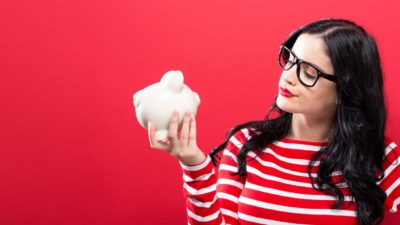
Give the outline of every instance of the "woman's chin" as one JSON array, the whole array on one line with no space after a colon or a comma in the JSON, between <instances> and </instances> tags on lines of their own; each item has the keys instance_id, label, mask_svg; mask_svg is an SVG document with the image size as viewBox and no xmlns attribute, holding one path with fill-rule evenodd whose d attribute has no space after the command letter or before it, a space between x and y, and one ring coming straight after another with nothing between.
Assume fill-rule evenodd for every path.
<instances>
[{"instance_id":1,"label":"woman's chin","mask_svg":"<svg viewBox=\"0 0 400 225\"><path fill-rule=\"evenodd\" d=\"M279 96L276 102L277 106L282 110L289 113L293 113L297 111L294 106L293 103L288 102L282 99L280 99Z\"/></svg>"}]
</instances>

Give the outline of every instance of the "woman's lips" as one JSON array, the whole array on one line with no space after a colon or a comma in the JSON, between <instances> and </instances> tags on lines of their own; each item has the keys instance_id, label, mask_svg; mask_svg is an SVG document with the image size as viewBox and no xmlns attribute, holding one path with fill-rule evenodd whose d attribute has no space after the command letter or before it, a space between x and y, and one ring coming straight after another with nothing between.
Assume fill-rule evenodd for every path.
<instances>
[{"instance_id":1,"label":"woman's lips","mask_svg":"<svg viewBox=\"0 0 400 225\"><path fill-rule=\"evenodd\" d=\"M280 94L285 97L293 97L296 95L294 95L287 89L280 87Z\"/></svg>"}]
</instances>

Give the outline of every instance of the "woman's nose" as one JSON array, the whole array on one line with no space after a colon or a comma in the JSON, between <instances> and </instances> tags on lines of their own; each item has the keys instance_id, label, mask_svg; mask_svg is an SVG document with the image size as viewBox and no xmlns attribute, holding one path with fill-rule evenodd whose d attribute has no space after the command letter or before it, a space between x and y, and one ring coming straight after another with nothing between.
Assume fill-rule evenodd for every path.
<instances>
[{"instance_id":1,"label":"woman's nose","mask_svg":"<svg viewBox=\"0 0 400 225\"><path fill-rule=\"evenodd\" d=\"M293 67L286 71L284 71L284 80L289 84L293 86L295 86L298 80L297 77L296 70L296 66L293 66Z\"/></svg>"}]
</instances>

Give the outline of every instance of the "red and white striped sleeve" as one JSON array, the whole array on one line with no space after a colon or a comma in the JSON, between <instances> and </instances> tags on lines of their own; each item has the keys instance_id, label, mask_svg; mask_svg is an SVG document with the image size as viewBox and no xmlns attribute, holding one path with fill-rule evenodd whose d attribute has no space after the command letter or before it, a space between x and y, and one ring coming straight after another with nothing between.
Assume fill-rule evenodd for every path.
<instances>
[{"instance_id":1,"label":"red and white striped sleeve","mask_svg":"<svg viewBox=\"0 0 400 225\"><path fill-rule=\"evenodd\" d=\"M400 151L395 142L386 137L385 142L386 147L385 150L385 158L383 161L383 168L385 172L385 178L379 182L379 186L386 192L387 198L384 205L386 210L390 212L400 214L399 209L400 211Z\"/></svg>"},{"instance_id":2,"label":"red and white striped sleeve","mask_svg":"<svg viewBox=\"0 0 400 225\"><path fill-rule=\"evenodd\" d=\"M184 193L186 197L186 204L188 219L188 223L193 225L198 224L205 225L218 224L238 224L238 218L237 214L238 204L238 199L244 186L244 180L233 173L237 172L237 161L236 156L242 145L246 141L251 137L249 129L242 129L234 134L229 140L222 154L219 168L214 168L210 156L207 156L206 160L199 165L189 166L180 163L183 170L184 188ZM218 174L215 173L217 169Z\"/></svg>"}]
</instances>

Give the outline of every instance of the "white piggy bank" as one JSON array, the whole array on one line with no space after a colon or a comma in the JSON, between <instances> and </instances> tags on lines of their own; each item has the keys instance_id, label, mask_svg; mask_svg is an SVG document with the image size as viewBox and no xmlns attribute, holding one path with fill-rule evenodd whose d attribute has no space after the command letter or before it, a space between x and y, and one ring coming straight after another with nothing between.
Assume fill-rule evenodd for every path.
<instances>
[{"instance_id":1,"label":"white piggy bank","mask_svg":"<svg viewBox=\"0 0 400 225\"><path fill-rule=\"evenodd\" d=\"M179 127L181 127L183 122L183 116L185 112L189 112L196 116L198 106L200 103L200 99L197 93L192 91L188 86L184 84L184 78L181 71L169 71L163 75L160 82L151 85L137 92L133 96L133 101L138 121L143 128L147 129L147 123L151 122L156 130L156 140L163 140L167 138L169 124L174 110L179 111Z\"/></svg>"}]
</instances>

